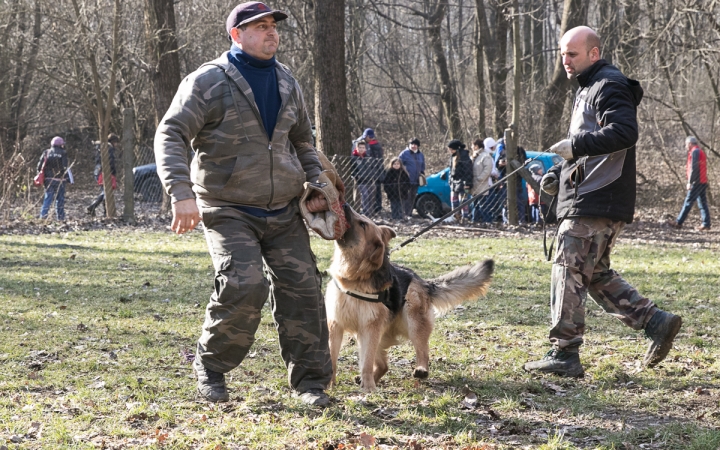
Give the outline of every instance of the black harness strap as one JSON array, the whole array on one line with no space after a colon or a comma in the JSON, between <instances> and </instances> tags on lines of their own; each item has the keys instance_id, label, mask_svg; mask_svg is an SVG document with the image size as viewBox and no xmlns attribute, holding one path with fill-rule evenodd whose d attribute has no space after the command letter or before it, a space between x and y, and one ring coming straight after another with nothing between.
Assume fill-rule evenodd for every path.
<instances>
[{"instance_id":1,"label":"black harness strap","mask_svg":"<svg viewBox=\"0 0 720 450\"><path fill-rule=\"evenodd\" d=\"M377 294L362 293L342 288L335 278L331 278L333 282L340 291L345 294L358 299L374 303L381 303L386 304L389 296L390 289L387 289Z\"/></svg>"}]
</instances>

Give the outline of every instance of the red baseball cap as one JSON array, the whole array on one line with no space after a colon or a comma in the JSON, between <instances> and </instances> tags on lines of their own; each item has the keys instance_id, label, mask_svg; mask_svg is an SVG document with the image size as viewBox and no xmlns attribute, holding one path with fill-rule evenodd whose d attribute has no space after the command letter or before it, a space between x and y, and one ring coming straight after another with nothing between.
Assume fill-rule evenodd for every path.
<instances>
[{"instance_id":1,"label":"red baseball cap","mask_svg":"<svg viewBox=\"0 0 720 450\"><path fill-rule=\"evenodd\" d=\"M288 18L287 14L278 10L273 10L265 4L261 2L254 1L252 2L246 2L236 6L229 15L226 21L226 30L229 36L232 29L259 19L266 16L271 15L274 17L275 21L281 21Z\"/></svg>"}]
</instances>

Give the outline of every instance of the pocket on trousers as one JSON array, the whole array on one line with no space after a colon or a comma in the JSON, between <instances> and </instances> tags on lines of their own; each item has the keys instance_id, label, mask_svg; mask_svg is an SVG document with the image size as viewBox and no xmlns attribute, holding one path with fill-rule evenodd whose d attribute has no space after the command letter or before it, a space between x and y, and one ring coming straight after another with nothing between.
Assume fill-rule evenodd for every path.
<instances>
[{"instance_id":1,"label":"pocket on trousers","mask_svg":"<svg viewBox=\"0 0 720 450\"><path fill-rule=\"evenodd\" d=\"M216 274L227 271L231 267L232 261L232 255L225 253L223 254L216 254L212 255L213 264Z\"/></svg>"},{"instance_id":2,"label":"pocket on trousers","mask_svg":"<svg viewBox=\"0 0 720 450\"><path fill-rule=\"evenodd\" d=\"M578 221L570 220L566 220L561 224L561 228L558 235L557 249L554 262L563 266L576 268L584 272L584 265L591 248L594 237L597 231L591 227Z\"/></svg>"}]
</instances>

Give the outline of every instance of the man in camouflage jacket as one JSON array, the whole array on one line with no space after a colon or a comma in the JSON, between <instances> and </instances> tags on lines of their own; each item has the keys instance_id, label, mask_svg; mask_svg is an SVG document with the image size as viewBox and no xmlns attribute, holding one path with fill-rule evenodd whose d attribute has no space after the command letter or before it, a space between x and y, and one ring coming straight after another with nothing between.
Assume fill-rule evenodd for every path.
<instances>
[{"instance_id":1,"label":"man in camouflage jacket","mask_svg":"<svg viewBox=\"0 0 720 450\"><path fill-rule=\"evenodd\" d=\"M201 396L210 401L221 402L229 399L223 375L240 364L250 349L261 318L261 310L269 294L283 358L287 368L289 382L304 402L315 405L326 405L329 400L324 391L330 381L332 370L328 348L328 334L320 277L310 245L308 232L301 218L297 201L305 181L316 182L322 168L312 142L311 126L300 87L287 68L276 62L274 57L279 41L275 23L288 17L284 12L272 10L261 2L248 2L237 6L227 19L226 29L233 44L230 51L187 76L181 84L169 109L159 125L155 138L155 153L159 176L172 201L173 218L172 229L179 234L190 231L202 220L215 271L214 291L208 304L194 364ZM196 153L189 168L187 145Z\"/></svg>"},{"instance_id":2,"label":"man in camouflage jacket","mask_svg":"<svg viewBox=\"0 0 720 450\"><path fill-rule=\"evenodd\" d=\"M643 296L614 270L610 268L610 254L624 225L633 221L636 193L635 144L638 138L637 107L644 93L638 82L627 78L616 68L600 58L600 40L594 30L584 26L571 29L561 38L561 56L569 79L577 79L580 86L575 99L568 137L552 146L550 151L563 157L564 161L550 169L542 179L541 188L551 195L557 195L557 215L563 219L559 225L551 285L552 326L549 335L552 348L542 360L525 363L523 369L579 378L585 374L578 354L585 333L585 302L587 294L609 314L635 330L643 329L651 341L644 359L645 367L654 367L666 357L682 324L681 318L658 308L651 300Z\"/></svg>"}]
</instances>

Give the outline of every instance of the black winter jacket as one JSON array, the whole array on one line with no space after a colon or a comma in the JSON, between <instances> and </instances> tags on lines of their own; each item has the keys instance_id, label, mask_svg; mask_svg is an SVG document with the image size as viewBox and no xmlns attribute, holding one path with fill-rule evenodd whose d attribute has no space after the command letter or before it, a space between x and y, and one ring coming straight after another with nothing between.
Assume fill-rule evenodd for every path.
<instances>
[{"instance_id":1,"label":"black winter jacket","mask_svg":"<svg viewBox=\"0 0 720 450\"><path fill-rule=\"evenodd\" d=\"M632 223L636 197L636 156L635 145L638 139L637 108L643 96L643 90L638 82L627 78L615 67L604 60L600 60L577 76L580 86L575 98L568 137L572 142L573 158L555 166L549 170L558 175L560 182L557 208L559 217L571 217L594 216Z\"/></svg>"},{"instance_id":2,"label":"black winter jacket","mask_svg":"<svg viewBox=\"0 0 720 450\"><path fill-rule=\"evenodd\" d=\"M68 175L68 159L67 154L64 148L56 146L52 146L51 148L46 150L42 153L37 165L37 172L43 171L46 180L53 179L60 179L66 181L70 181Z\"/></svg>"},{"instance_id":3,"label":"black winter jacket","mask_svg":"<svg viewBox=\"0 0 720 450\"><path fill-rule=\"evenodd\" d=\"M461 193L465 191L465 185L472 189L473 183L473 163L469 155L469 151L463 148L457 150L456 154L450 157L450 178L449 182L452 192ZM457 159L453 165L453 159Z\"/></svg>"},{"instance_id":4,"label":"black winter jacket","mask_svg":"<svg viewBox=\"0 0 720 450\"><path fill-rule=\"evenodd\" d=\"M390 200L399 199L404 200L410 197L410 179L406 170L402 168L400 169L389 168L385 172L383 183L384 190Z\"/></svg>"}]
</instances>

